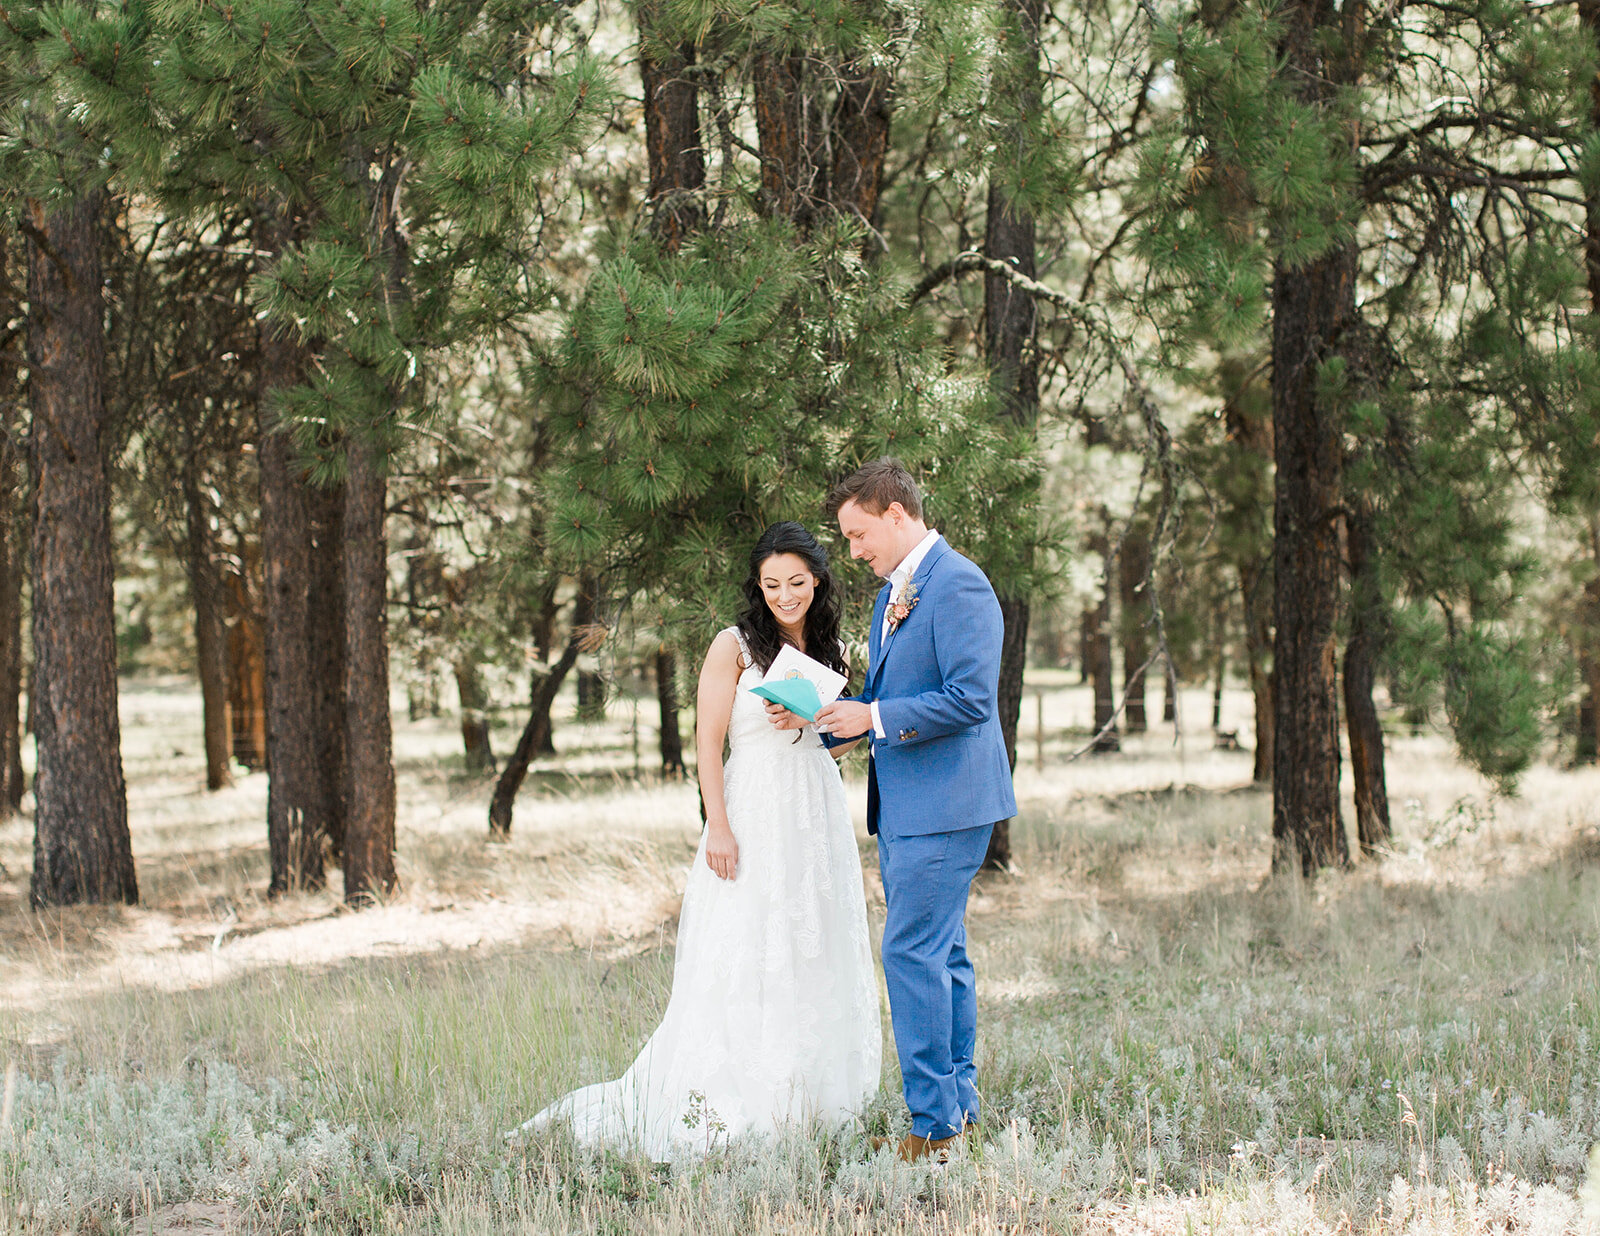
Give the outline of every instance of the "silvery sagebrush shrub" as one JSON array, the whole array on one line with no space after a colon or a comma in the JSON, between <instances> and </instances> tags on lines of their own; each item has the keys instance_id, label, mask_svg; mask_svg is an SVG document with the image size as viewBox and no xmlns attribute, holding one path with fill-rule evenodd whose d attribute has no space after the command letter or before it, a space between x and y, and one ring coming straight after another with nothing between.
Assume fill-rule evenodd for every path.
<instances>
[{"instance_id":1,"label":"silvery sagebrush shrub","mask_svg":"<svg viewBox=\"0 0 1600 1236\"><path fill-rule=\"evenodd\" d=\"M272 1080L259 1089L246 1083L230 1065L211 1063L195 1067L187 1078L129 1081L98 1072L69 1078L59 1065L49 1080L18 1078L10 1134L0 1146L3 1173L19 1201L19 1212L38 1225L61 1223L86 1214L127 1214L141 1206L201 1196L240 1200L306 1195L390 1166L359 1148L355 1126L334 1127L322 1120L305 1121L284 1085Z\"/></svg>"}]
</instances>

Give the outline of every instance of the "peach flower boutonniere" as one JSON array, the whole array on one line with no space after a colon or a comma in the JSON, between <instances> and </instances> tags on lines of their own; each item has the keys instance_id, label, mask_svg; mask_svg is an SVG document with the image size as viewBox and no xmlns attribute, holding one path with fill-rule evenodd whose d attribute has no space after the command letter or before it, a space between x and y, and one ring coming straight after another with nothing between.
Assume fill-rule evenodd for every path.
<instances>
[{"instance_id":1,"label":"peach flower boutonniere","mask_svg":"<svg viewBox=\"0 0 1600 1236\"><path fill-rule=\"evenodd\" d=\"M918 602L919 590L916 583L908 581L897 598L892 599L888 611L888 632L892 635L910 614Z\"/></svg>"}]
</instances>

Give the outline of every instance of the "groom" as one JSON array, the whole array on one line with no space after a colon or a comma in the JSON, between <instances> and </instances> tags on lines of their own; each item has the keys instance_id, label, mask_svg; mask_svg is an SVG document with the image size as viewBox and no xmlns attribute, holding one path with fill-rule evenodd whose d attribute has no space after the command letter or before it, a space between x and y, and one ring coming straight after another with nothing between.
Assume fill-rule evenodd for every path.
<instances>
[{"instance_id":1,"label":"groom","mask_svg":"<svg viewBox=\"0 0 1600 1236\"><path fill-rule=\"evenodd\" d=\"M869 660L863 692L821 710L815 724L831 744L869 735L868 831L876 835L887 910L882 949L894 1034L913 1129L898 1147L901 1159L946 1158L958 1138L976 1125L979 1109L973 1062L977 1011L973 965L967 956L964 916L971 881L984 860L994 822L1016 815L1011 772L996 708L1003 632L1001 610L985 573L926 526L918 485L898 459L871 460L835 486L827 503L852 551L887 582L878 595L869 636Z\"/></svg>"}]
</instances>

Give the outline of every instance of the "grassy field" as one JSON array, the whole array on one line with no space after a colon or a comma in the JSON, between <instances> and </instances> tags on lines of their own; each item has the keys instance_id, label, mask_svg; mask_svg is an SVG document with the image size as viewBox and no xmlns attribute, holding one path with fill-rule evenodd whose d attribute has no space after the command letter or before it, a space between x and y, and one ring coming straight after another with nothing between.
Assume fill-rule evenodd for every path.
<instances>
[{"instance_id":1,"label":"grassy field","mask_svg":"<svg viewBox=\"0 0 1600 1236\"><path fill-rule=\"evenodd\" d=\"M1186 699L1187 736L1159 727L1118 755L1069 761L1089 709L1083 690L1044 676L1042 761L1035 767L1034 700L1024 710L1016 872L981 877L969 919L980 984L985 1137L949 1169L903 1168L866 1141L904 1124L893 1059L863 1127L755 1146L715 1144L705 1161L675 1169L580 1150L558 1136L508 1154L499 1134L569 1087L620 1072L659 1018L669 988L678 893L699 832L693 788L636 777L633 705L617 703L607 724L562 727L563 755L529 779L508 844L486 839L487 782L462 775L450 721L397 722L403 890L389 905L350 915L332 893L265 902L264 777L213 795L202 791L196 700L181 685L138 684L124 696L126 758L143 905L30 914L25 900L32 831L26 819L0 827L0 1044L7 1069L0 1118L0 1230L49 1232L828 1233L885 1232L1600 1232L1600 1200L1585 1180L1600 1131L1600 770L1535 769L1517 800L1496 799L1435 734L1395 739L1390 764L1397 842L1387 859L1305 883L1268 881L1270 799L1248 788L1249 755L1211 750L1203 698ZM882 917L872 849L862 837L871 912ZM1229 696L1225 724L1248 717L1247 698ZM855 767L849 773L859 818L865 799Z\"/></svg>"}]
</instances>

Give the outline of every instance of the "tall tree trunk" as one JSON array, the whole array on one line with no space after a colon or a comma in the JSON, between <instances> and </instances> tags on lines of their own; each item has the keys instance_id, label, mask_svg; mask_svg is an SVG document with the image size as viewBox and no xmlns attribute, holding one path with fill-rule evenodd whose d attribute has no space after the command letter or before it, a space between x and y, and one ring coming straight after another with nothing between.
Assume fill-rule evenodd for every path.
<instances>
[{"instance_id":1,"label":"tall tree trunk","mask_svg":"<svg viewBox=\"0 0 1600 1236\"><path fill-rule=\"evenodd\" d=\"M223 577L227 608L228 695L233 759L247 769L257 771L267 768L265 661L265 637L251 577L259 571L259 551L247 555L241 551L239 567L227 571Z\"/></svg>"},{"instance_id":2,"label":"tall tree trunk","mask_svg":"<svg viewBox=\"0 0 1600 1236\"><path fill-rule=\"evenodd\" d=\"M312 721L317 762L320 829L327 853L342 859L347 825L347 701L346 648L347 636L345 511L346 489L343 483L331 486L307 486L305 498L308 519L310 588L307 606L306 646L314 713Z\"/></svg>"},{"instance_id":3,"label":"tall tree trunk","mask_svg":"<svg viewBox=\"0 0 1600 1236\"><path fill-rule=\"evenodd\" d=\"M1101 556L1104 566L1099 602L1085 614L1092 633L1089 655L1094 704L1093 725L1097 738L1092 749L1094 754L1120 751L1119 729L1113 720L1116 709L1113 656L1111 595L1114 585L1113 573L1116 565L1111 553L1109 537L1103 527L1089 538L1091 551Z\"/></svg>"},{"instance_id":4,"label":"tall tree trunk","mask_svg":"<svg viewBox=\"0 0 1600 1236\"><path fill-rule=\"evenodd\" d=\"M25 788L21 757L22 738L19 711L22 676L22 587L27 553L24 466L18 444L22 441L21 390L21 342L0 343L0 821L11 818L20 808ZM8 231L0 225L0 327L21 317L21 300L14 272L15 258Z\"/></svg>"},{"instance_id":5,"label":"tall tree trunk","mask_svg":"<svg viewBox=\"0 0 1600 1236\"><path fill-rule=\"evenodd\" d=\"M1242 564L1239 569L1245 628L1246 651L1254 705L1255 739L1252 779L1256 785L1270 784L1273 775L1275 722L1273 676L1266 664L1271 645L1269 598L1266 586L1266 562Z\"/></svg>"},{"instance_id":6,"label":"tall tree trunk","mask_svg":"<svg viewBox=\"0 0 1600 1236\"><path fill-rule=\"evenodd\" d=\"M1176 723L1178 685L1170 664L1163 664L1163 707L1162 714L1164 723Z\"/></svg>"},{"instance_id":7,"label":"tall tree trunk","mask_svg":"<svg viewBox=\"0 0 1600 1236\"><path fill-rule=\"evenodd\" d=\"M1362 853L1375 858L1392 838L1386 786L1384 735L1373 699L1376 665L1385 643L1384 611L1378 576L1371 511L1357 499L1346 521L1351 577L1351 611L1344 663L1343 688L1353 776L1358 838Z\"/></svg>"},{"instance_id":8,"label":"tall tree trunk","mask_svg":"<svg viewBox=\"0 0 1600 1236\"><path fill-rule=\"evenodd\" d=\"M657 651L655 662L659 718L659 744L663 777L674 778L681 777L685 771L682 737L679 722L679 712L676 675L676 657L672 650L664 646Z\"/></svg>"},{"instance_id":9,"label":"tall tree trunk","mask_svg":"<svg viewBox=\"0 0 1600 1236\"><path fill-rule=\"evenodd\" d=\"M312 578L310 520L307 489L293 445L277 425L277 394L301 382L306 364L305 349L277 324L262 321L258 386L258 452L261 498L261 546L263 569L269 850L271 870L269 893L274 896L325 885L322 832L325 797L317 744L319 710L312 681L308 630ZM276 256L289 241L292 224L278 203L266 203L257 211L256 251Z\"/></svg>"},{"instance_id":10,"label":"tall tree trunk","mask_svg":"<svg viewBox=\"0 0 1600 1236\"><path fill-rule=\"evenodd\" d=\"M1211 727L1214 733L1221 730L1222 709L1227 662L1226 647L1220 628L1222 624L1218 621L1215 625L1217 629L1215 636L1216 641L1213 680Z\"/></svg>"},{"instance_id":11,"label":"tall tree trunk","mask_svg":"<svg viewBox=\"0 0 1600 1236\"><path fill-rule=\"evenodd\" d=\"M392 752L387 631L387 593L386 486L383 461L376 447L362 433L351 434L346 444L348 464L343 519L345 630L345 831L342 855L346 902L363 903L392 892L396 885L395 852L396 799Z\"/></svg>"},{"instance_id":12,"label":"tall tree trunk","mask_svg":"<svg viewBox=\"0 0 1600 1236\"><path fill-rule=\"evenodd\" d=\"M808 96L804 57L799 55L763 53L756 58L754 81L754 105L762 164L760 201L764 214L774 217L786 217L802 229L808 228L827 192L814 157L814 101Z\"/></svg>"},{"instance_id":13,"label":"tall tree trunk","mask_svg":"<svg viewBox=\"0 0 1600 1236\"><path fill-rule=\"evenodd\" d=\"M1584 616L1578 652L1584 692L1580 707L1575 763L1592 764L1600 753L1600 573L1586 585L1582 607ZM1590 192L1586 199L1584 249L1587 288L1590 295L1591 313L1600 315L1600 193ZM1600 49L1600 0L1578 0L1579 20L1592 46ZM1590 512L1591 551L1595 567L1600 571L1600 513ZM1600 126L1600 75L1590 80L1590 126Z\"/></svg>"},{"instance_id":14,"label":"tall tree trunk","mask_svg":"<svg viewBox=\"0 0 1600 1236\"><path fill-rule=\"evenodd\" d=\"M1340 809L1336 637L1341 561L1338 531L1343 499L1341 413L1336 401L1321 389L1320 366L1336 354L1346 330L1355 324L1356 249L1339 247L1297 269L1278 261L1273 282L1272 394L1276 469L1274 489L1275 675L1274 870L1296 867L1304 874L1349 863L1349 851ZM1285 34L1280 52L1306 103L1330 107L1338 90L1353 87L1360 50L1338 39L1340 25L1360 25L1363 3L1353 0L1336 12L1330 0L1291 0L1282 11Z\"/></svg>"},{"instance_id":15,"label":"tall tree trunk","mask_svg":"<svg viewBox=\"0 0 1600 1236\"><path fill-rule=\"evenodd\" d=\"M1579 607L1578 631L1575 642L1583 691L1579 707L1577 739L1574 762L1579 765L1593 764L1600 755L1600 514L1590 514L1589 535L1591 561L1596 573L1585 585Z\"/></svg>"},{"instance_id":16,"label":"tall tree trunk","mask_svg":"<svg viewBox=\"0 0 1600 1236\"><path fill-rule=\"evenodd\" d=\"M696 57L693 43L684 42L657 61L654 53L641 55L651 202L654 206L653 228L668 252L677 252L684 241L705 226L705 215L698 196L705 174L696 86L686 77ZM679 723L675 656L670 648L661 646L655 657L659 726L659 747L663 776L681 776L684 770L683 747ZM647 44L660 15L657 2L638 8L642 44ZM529 754L553 748L547 718L541 731L536 725L535 740L542 738Z\"/></svg>"},{"instance_id":17,"label":"tall tree trunk","mask_svg":"<svg viewBox=\"0 0 1600 1236\"><path fill-rule=\"evenodd\" d=\"M34 857L30 896L33 906L138 901L120 749L113 591L114 575L102 376L104 339L99 218L99 192L50 210L39 200L24 203L24 227L28 237L28 364L32 423L29 441L32 511L34 671L32 685L38 757Z\"/></svg>"},{"instance_id":18,"label":"tall tree trunk","mask_svg":"<svg viewBox=\"0 0 1600 1236\"><path fill-rule=\"evenodd\" d=\"M1150 653L1146 622L1150 609L1145 592L1150 565L1150 549L1148 537L1143 527L1134 524L1124 537L1119 562L1123 671L1125 697L1124 720L1128 734L1147 732L1147 673L1144 667Z\"/></svg>"},{"instance_id":19,"label":"tall tree trunk","mask_svg":"<svg viewBox=\"0 0 1600 1236\"><path fill-rule=\"evenodd\" d=\"M23 526L25 511L23 495L14 490L6 496L7 526L0 534L0 552L4 552L4 567L0 574L0 670L0 821L19 811L27 787L22 761L23 733L20 714L20 701L23 685L23 588L25 569L27 529Z\"/></svg>"},{"instance_id":20,"label":"tall tree trunk","mask_svg":"<svg viewBox=\"0 0 1600 1236\"><path fill-rule=\"evenodd\" d=\"M604 719L606 706L606 683L600 672L580 669L577 680L577 712L580 720L591 721ZM577 605L574 617L575 627L584 631L586 642L599 621L598 582L593 575L586 574L579 577L578 586Z\"/></svg>"},{"instance_id":21,"label":"tall tree trunk","mask_svg":"<svg viewBox=\"0 0 1600 1236\"><path fill-rule=\"evenodd\" d=\"M876 231L883 170L892 120L892 77L884 70L848 64L842 71L831 126L832 163L829 184L831 204L842 214L852 215ZM866 242L867 253L876 252L880 246L875 236Z\"/></svg>"},{"instance_id":22,"label":"tall tree trunk","mask_svg":"<svg viewBox=\"0 0 1600 1236\"><path fill-rule=\"evenodd\" d=\"M227 634L222 586L211 533L211 512L201 484L198 462L191 449L183 467L182 485L185 504L187 565L194 616L198 671L201 689L207 788L214 791L232 785L231 760L232 748L228 698Z\"/></svg>"},{"instance_id":23,"label":"tall tree trunk","mask_svg":"<svg viewBox=\"0 0 1600 1236\"><path fill-rule=\"evenodd\" d=\"M459 698L460 722L466 767L474 773L493 773L497 764L492 749L487 693L484 687L478 661L472 655L460 655L453 668Z\"/></svg>"},{"instance_id":24,"label":"tall tree trunk","mask_svg":"<svg viewBox=\"0 0 1600 1236\"><path fill-rule=\"evenodd\" d=\"M532 680L529 719L496 784L489 811L490 836L509 836L515 799L534 755L551 742L551 708L562 684L576 662L584 640L583 629L575 622L567 644L560 659L541 674L536 674Z\"/></svg>"},{"instance_id":25,"label":"tall tree trunk","mask_svg":"<svg viewBox=\"0 0 1600 1236\"><path fill-rule=\"evenodd\" d=\"M699 122L697 87L691 77L696 55L693 42L672 43L660 30L663 15L661 0L652 0L636 8L641 38L640 69L644 91L644 111L650 196L655 234L669 252L676 252L684 240L704 226L704 209L698 193L704 186L705 169Z\"/></svg>"},{"instance_id":26,"label":"tall tree trunk","mask_svg":"<svg viewBox=\"0 0 1600 1236\"><path fill-rule=\"evenodd\" d=\"M560 607L553 587L547 590L534 622L534 639L540 660L550 664L556 656L556 630ZM530 753L531 757L553 756L556 752L553 740L553 724L548 716L544 725L536 728L537 744ZM554 695L550 699L553 706Z\"/></svg>"},{"instance_id":27,"label":"tall tree trunk","mask_svg":"<svg viewBox=\"0 0 1600 1236\"><path fill-rule=\"evenodd\" d=\"M1006 277L986 270L984 281L984 352L1002 415L1019 429L1031 433L1037 424L1039 410L1037 309L1032 296ZM984 250L987 257L1003 262L1029 279L1036 277L1036 222L1029 208L1012 194L1017 181L1009 160L1023 156L1024 133L1010 133L997 154L987 194ZM1004 625L997 707L1010 767L1015 771L1031 600L1021 589L1003 588L999 597ZM1041 0L1006 0L1003 39L1010 70L1020 85L1023 108L1038 107L1042 88L1039 75ZM1009 819L994 826L984 866L1003 870L1012 864ZM883 99L882 138L874 156L880 171L889 122L886 83L864 94ZM841 95L841 106L860 104L847 85Z\"/></svg>"}]
</instances>

